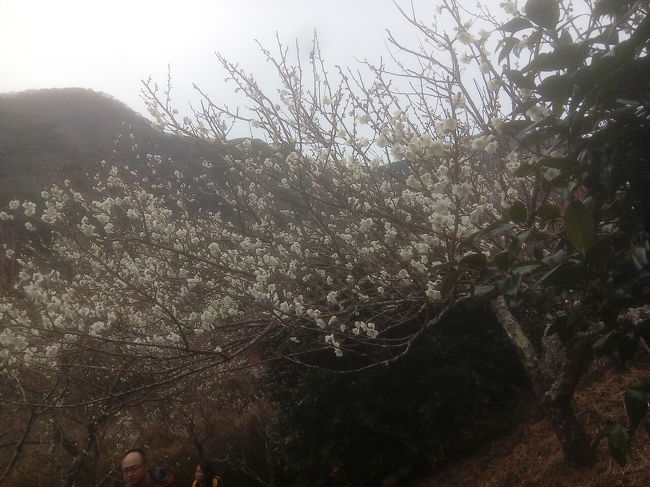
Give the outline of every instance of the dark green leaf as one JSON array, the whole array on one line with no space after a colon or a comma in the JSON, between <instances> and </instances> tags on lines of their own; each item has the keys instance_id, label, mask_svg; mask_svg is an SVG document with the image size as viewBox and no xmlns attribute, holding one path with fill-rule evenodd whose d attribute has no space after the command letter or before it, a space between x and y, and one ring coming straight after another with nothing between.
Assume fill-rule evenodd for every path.
<instances>
[{"instance_id":1,"label":"dark green leaf","mask_svg":"<svg viewBox=\"0 0 650 487\"><path fill-rule=\"evenodd\" d=\"M533 246L533 257L539 261L543 261L542 260L544 256L544 242L540 241L537 241Z\"/></svg>"},{"instance_id":2,"label":"dark green leaf","mask_svg":"<svg viewBox=\"0 0 650 487\"><path fill-rule=\"evenodd\" d=\"M503 134L515 136L519 134L530 126L531 122L527 120L515 120L509 121L504 123L503 128Z\"/></svg>"},{"instance_id":3,"label":"dark green leaf","mask_svg":"<svg viewBox=\"0 0 650 487\"><path fill-rule=\"evenodd\" d=\"M619 355L622 361L626 362L630 360L634 357L636 350L638 346L638 336L631 332L623 335L620 339L618 345Z\"/></svg>"},{"instance_id":4,"label":"dark green leaf","mask_svg":"<svg viewBox=\"0 0 650 487\"><path fill-rule=\"evenodd\" d=\"M583 62L585 49L582 44L568 44L570 45L561 46L550 52L540 54L521 70L522 73L532 72L537 73L547 71L554 71L577 67Z\"/></svg>"},{"instance_id":5,"label":"dark green leaf","mask_svg":"<svg viewBox=\"0 0 650 487\"><path fill-rule=\"evenodd\" d=\"M522 275L522 276L530 273L539 268L543 264L539 263L535 263L527 264L520 263L514 270L517 274Z\"/></svg>"},{"instance_id":6,"label":"dark green leaf","mask_svg":"<svg viewBox=\"0 0 650 487\"><path fill-rule=\"evenodd\" d=\"M486 256L482 253L473 253L464 256L460 259L459 263L464 264L475 267L481 267L485 265L487 261Z\"/></svg>"},{"instance_id":7,"label":"dark green leaf","mask_svg":"<svg viewBox=\"0 0 650 487\"><path fill-rule=\"evenodd\" d=\"M531 234L531 231L530 231L526 230L528 231L523 231L519 233L516 237L516 240L520 243L522 244L526 242L529 238Z\"/></svg>"},{"instance_id":8,"label":"dark green leaf","mask_svg":"<svg viewBox=\"0 0 650 487\"><path fill-rule=\"evenodd\" d=\"M489 235L490 237L494 237L499 236L510 231L515 225L512 223L505 223L507 224L502 224L497 226L493 228L489 231Z\"/></svg>"},{"instance_id":9,"label":"dark green leaf","mask_svg":"<svg viewBox=\"0 0 650 487\"><path fill-rule=\"evenodd\" d=\"M601 0L595 3L594 14L598 16L608 15L615 16L619 16L625 13L630 6L631 1L627 0Z\"/></svg>"},{"instance_id":10,"label":"dark green leaf","mask_svg":"<svg viewBox=\"0 0 650 487\"><path fill-rule=\"evenodd\" d=\"M548 256L543 259L543 262L549 266L555 267L562 263L566 261L568 257L567 253L563 248L555 253Z\"/></svg>"},{"instance_id":11,"label":"dark green leaf","mask_svg":"<svg viewBox=\"0 0 650 487\"><path fill-rule=\"evenodd\" d=\"M546 331L546 335L562 334L567 327L567 323L566 316L561 316L556 318L549 328Z\"/></svg>"},{"instance_id":12,"label":"dark green leaf","mask_svg":"<svg viewBox=\"0 0 650 487\"><path fill-rule=\"evenodd\" d=\"M501 283L501 290L505 295L512 296L516 296L521 284L521 274L517 273L513 273Z\"/></svg>"},{"instance_id":13,"label":"dark green leaf","mask_svg":"<svg viewBox=\"0 0 650 487\"><path fill-rule=\"evenodd\" d=\"M583 279L585 275L585 271L583 267L572 263L564 263L559 265L544 275L539 282L545 285L552 285L567 286Z\"/></svg>"},{"instance_id":14,"label":"dark green leaf","mask_svg":"<svg viewBox=\"0 0 650 487\"><path fill-rule=\"evenodd\" d=\"M527 218L527 210L525 205L523 202L516 200L511 206L508 211L508 216L513 222L520 223L525 222Z\"/></svg>"},{"instance_id":15,"label":"dark green leaf","mask_svg":"<svg viewBox=\"0 0 650 487\"><path fill-rule=\"evenodd\" d=\"M576 306L568 313L567 318L567 324L574 328L584 315L584 306Z\"/></svg>"},{"instance_id":16,"label":"dark green leaf","mask_svg":"<svg viewBox=\"0 0 650 487\"><path fill-rule=\"evenodd\" d=\"M477 238L485 234L487 229L483 228L482 229L474 232L461 240L459 248L460 247L461 249L473 244Z\"/></svg>"},{"instance_id":17,"label":"dark green leaf","mask_svg":"<svg viewBox=\"0 0 650 487\"><path fill-rule=\"evenodd\" d=\"M540 168L549 167L559 169L566 171L571 171L571 175L576 170L579 164L577 160L563 157L547 157L533 164L527 165L522 164L520 167L515 170L514 174L519 177L526 176ZM524 141L530 142L530 139L527 140L524 136ZM554 133L553 131L548 133Z\"/></svg>"},{"instance_id":18,"label":"dark green leaf","mask_svg":"<svg viewBox=\"0 0 650 487\"><path fill-rule=\"evenodd\" d=\"M561 215L560 209L556 206L551 204L544 204L537 209L537 213L542 220L547 221L558 219Z\"/></svg>"},{"instance_id":19,"label":"dark green leaf","mask_svg":"<svg viewBox=\"0 0 650 487\"><path fill-rule=\"evenodd\" d=\"M560 17L559 0L527 0L524 10L528 18L529 18L539 26L549 29L554 29L558 22Z\"/></svg>"},{"instance_id":20,"label":"dark green leaf","mask_svg":"<svg viewBox=\"0 0 650 487\"><path fill-rule=\"evenodd\" d=\"M548 127L541 128L531 131L526 134L521 138L520 143L523 146L532 146L543 142L557 135L557 131L552 127L548 126Z\"/></svg>"},{"instance_id":21,"label":"dark green leaf","mask_svg":"<svg viewBox=\"0 0 650 487\"><path fill-rule=\"evenodd\" d=\"M533 24L528 20L522 17L516 17L511 20L503 25L498 29L510 33L515 33L521 30L528 28L532 28Z\"/></svg>"},{"instance_id":22,"label":"dark green leaf","mask_svg":"<svg viewBox=\"0 0 650 487\"><path fill-rule=\"evenodd\" d=\"M631 387L626 390L624 399L625 403L625 408L630 421L629 427L630 435L634 432L647 413L648 409L648 395L643 389Z\"/></svg>"},{"instance_id":23,"label":"dark green leaf","mask_svg":"<svg viewBox=\"0 0 650 487\"><path fill-rule=\"evenodd\" d=\"M498 59L498 63L500 63L509 55L512 50L520 41L520 40L514 37L508 37L503 40L503 46L499 55Z\"/></svg>"},{"instance_id":24,"label":"dark green leaf","mask_svg":"<svg viewBox=\"0 0 650 487\"><path fill-rule=\"evenodd\" d=\"M595 353L599 354L603 354L610 353L614 348L619 339L619 334L617 330L612 330L601 337L593 344L592 348Z\"/></svg>"},{"instance_id":25,"label":"dark green leaf","mask_svg":"<svg viewBox=\"0 0 650 487\"><path fill-rule=\"evenodd\" d=\"M628 439L625 430L619 425L615 423L610 430L608 438L608 444L610 453L612 456L620 465L625 466L627 460L628 448Z\"/></svg>"},{"instance_id":26,"label":"dark green leaf","mask_svg":"<svg viewBox=\"0 0 650 487\"><path fill-rule=\"evenodd\" d=\"M487 285L489 286L481 285L483 286L479 286L475 287L474 291L474 295L478 297L479 296L485 296L491 294L492 294L496 291L496 287L495 286Z\"/></svg>"},{"instance_id":27,"label":"dark green leaf","mask_svg":"<svg viewBox=\"0 0 650 487\"><path fill-rule=\"evenodd\" d=\"M573 39L567 28L563 29L560 36L559 41L561 45L566 45L571 44L573 43Z\"/></svg>"},{"instance_id":28,"label":"dark green leaf","mask_svg":"<svg viewBox=\"0 0 650 487\"><path fill-rule=\"evenodd\" d=\"M523 302L523 298L520 296L514 296L504 295L504 298L508 307L513 310L519 308L519 307Z\"/></svg>"},{"instance_id":29,"label":"dark green leaf","mask_svg":"<svg viewBox=\"0 0 650 487\"><path fill-rule=\"evenodd\" d=\"M612 327L616 325L618 318L622 308L621 304L620 304L614 300L607 299L601 309L601 319L607 326Z\"/></svg>"},{"instance_id":30,"label":"dark green leaf","mask_svg":"<svg viewBox=\"0 0 650 487\"><path fill-rule=\"evenodd\" d=\"M642 246L637 246L633 249L632 256L634 263L639 270L643 268L648 265L647 250Z\"/></svg>"},{"instance_id":31,"label":"dark green leaf","mask_svg":"<svg viewBox=\"0 0 650 487\"><path fill-rule=\"evenodd\" d=\"M644 339L646 342L650 341L650 320L645 320L640 323L636 324L634 331L637 336Z\"/></svg>"},{"instance_id":32,"label":"dark green leaf","mask_svg":"<svg viewBox=\"0 0 650 487\"><path fill-rule=\"evenodd\" d=\"M645 391L647 393L646 394L650 395L650 377L645 377L647 378L644 378L641 385L641 389Z\"/></svg>"},{"instance_id":33,"label":"dark green leaf","mask_svg":"<svg viewBox=\"0 0 650 487\"><path fill-rule=\"evenodd\" d=\"M563 75L553 75L546 78L537 86L537 90L540 94L542 99L545 100L561 101L565 100L570 96L571 96L574 84L571 78L567 74Z\"/></svg>"},{"instance_id":34,"label":"dark green leaf","mask_svg":"<svg viewBox=\"0 0 650 487\"><path fill-rule=\"evenodd\" d=\"M548 292L541 294L536 298L535 302L535 306L538 312L542 314L546 314L552 309L553 305L553 300L552 293Z\"/></svg>"},{"instance_id":35,"label":"dark green leaf","mask_svg":"<svg viewBox=\"0 0 650 487\"><path fill-rule=\"evenodd\" d=\"M521 71L506 69L505 72L506 76L510 81L516 85L521 88L530 89L535 89L535 84L533 78L524 76Z\"/></svg>"},{"instance_id":36,"label":"dark green leaf","mask_svg":"<svg viewBox=\"0 0 650 487\"><path fill-rule=\"evenodd\" d=\"M457 272L452 272L446 276L443 280L440 285L439 290L442 296L448 295L453 289L456 283L457 279Z\"/></svg>"},{"instance_id":37,"label":"dark green leaf","mask_svg":"<svg viewBox=\"0 0 650 487\"><path fill-rule=\"evenodd\" d=\"M515 238L513 238L510 244L510 250L514 255L521 249L531 233L529 231L525 231L517 234Z\"/></svg>"},{"instance_id":38,"label":"dark green leaf","mask_svg":"<svg viewBox=\"0 0 650 487\"><path fill-rule=\"evenodd\" d=\"M567 209L564 219L566 233L569 240L578 251L585 255L593 243L595 228L592 212L582 204L578 203Z\"/></svg>"},{"instance_id":39,"label":"dark green leaf","mask_svg":"<svg viewBox=\"0 0 650 487\"><path fill-rule=\"evenodd\" d=\"M510 266L512 259L511 253L507 251L503 251L495 256L494 260L496 264L501 270L505 270Z\"/></svg>"},{"instance_id":40,"label":"dark green leaf","mask_svg":"<svg viewBox=\"0 0 650 487\"><path fill-rule=\"evenodd\" d=\"M536 165L532 164L527 164L523 163L514 171L514 175L517 177L525 177L529 175L536 169Z\"/></svg>"},{"instance_id":41,"label":"dark green leaf","mask_svg":"<svg viewBox=\"0 0 650 487\"><path fill-rule=\"evenodd\" d=\"M549 167L564 170L572 170L577 168L579 164L577 160L569 158L559 157L549 157L540 160L537 165L544 167Z\"/></svg>"}]
</instances>

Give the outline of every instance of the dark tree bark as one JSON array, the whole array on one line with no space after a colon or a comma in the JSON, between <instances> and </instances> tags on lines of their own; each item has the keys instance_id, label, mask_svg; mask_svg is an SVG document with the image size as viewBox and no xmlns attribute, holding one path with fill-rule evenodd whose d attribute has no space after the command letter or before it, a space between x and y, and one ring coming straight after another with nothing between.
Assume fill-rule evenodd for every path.
<instances>
[{"instance_id":1,"label":"dark tree bark","mask_svg":"<svg viewBox=\"0 0 650 487\"><path fill-rule=\"evenodd\" d=\"M538 355L518 321L511 312L502 296L491 302L491 308L515 349L524 368L536 396L552 424L555 434L561 445L565 459L572 464L582 466L591 466L595 461L595 453L588 436L577 419L573 407L573 394L588 363L588 359L570 360L567 356L565 347L557 340L549 340L543 345L542 358Z\"/></svg>"}]
</instances>

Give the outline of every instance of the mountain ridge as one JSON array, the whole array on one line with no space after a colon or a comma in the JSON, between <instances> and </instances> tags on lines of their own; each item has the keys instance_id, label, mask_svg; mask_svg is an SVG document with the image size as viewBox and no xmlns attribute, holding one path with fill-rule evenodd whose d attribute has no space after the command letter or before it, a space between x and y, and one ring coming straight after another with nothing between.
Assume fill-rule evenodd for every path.
<instances>
[{"instance_id":1,"label":"mountain ridge","mask_svg":"<svg viewBox=\"0 0 650 487\"><path fill-rule=\"evenodd\" d=\"M120 101L103 93L83 88L57 88L5 94L0 94L0 205L13 198L31 198L54 180L65 178L78 181L86 172L95 170L102 160L125 158L134 156L118 149L118 142L128 150L134 144L140 153L163 154L172 158L182 167L199 163L205 157L220 157L209 153L190 139L168 134L152 126L151 122Z\"/></svg>"}]
</instances>

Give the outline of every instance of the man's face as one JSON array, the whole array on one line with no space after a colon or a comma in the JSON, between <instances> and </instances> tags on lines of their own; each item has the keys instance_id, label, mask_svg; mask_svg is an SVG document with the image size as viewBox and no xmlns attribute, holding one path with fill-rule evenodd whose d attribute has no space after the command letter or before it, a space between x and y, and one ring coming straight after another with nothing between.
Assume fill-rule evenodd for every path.
<instances>
[{"instance_id":1,"label":"man's face","mask_svg":"<svg viewBox=\"0 0 650 487\"><path fill-rule=\"evenodd\" d=\"M148 472L141 455L137 452L131 452L122 459L121 466L121 470L126 487L141 487L148 486Z\"/></svg>"}]
</instances>

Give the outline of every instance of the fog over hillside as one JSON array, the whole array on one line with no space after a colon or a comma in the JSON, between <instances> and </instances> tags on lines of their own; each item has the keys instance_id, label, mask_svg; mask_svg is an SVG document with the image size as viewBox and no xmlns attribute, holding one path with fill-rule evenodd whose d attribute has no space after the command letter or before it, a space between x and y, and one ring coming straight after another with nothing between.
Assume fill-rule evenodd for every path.
<instances>
[{"instance_id":1,"label":"fog over hillside","mask_svg":"<svg viewBox=\"0 0 650 487\"><path fill-rule=\"evenodd\" d=\"M86 171L91 170L102 160L115 160L120 163L135 157L130 149L136 144L140 153L160 153L172 157L181 165L197 163L207 154L199 153L199 148L188 140L167 134L153 128L150 121L138 114L123 103L105 94L82 88L65 88L61 89L33 90L7 95L0 95L0 202L5 203L11 198L31 197L54 180L63 178L76 179Z\"/></svg>"}]
</instances>

